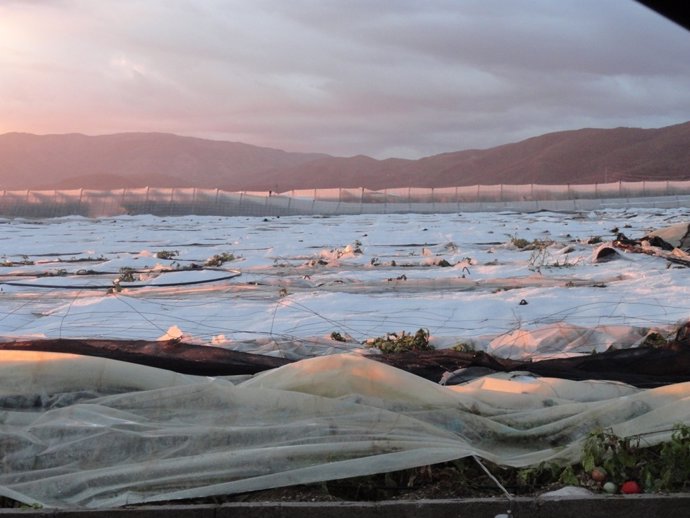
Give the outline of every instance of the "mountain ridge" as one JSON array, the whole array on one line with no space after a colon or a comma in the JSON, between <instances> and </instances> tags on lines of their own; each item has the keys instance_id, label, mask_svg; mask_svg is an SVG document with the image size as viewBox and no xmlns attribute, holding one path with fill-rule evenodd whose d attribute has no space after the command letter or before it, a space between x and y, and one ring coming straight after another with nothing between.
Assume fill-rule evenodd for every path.
<instances>
[{"instance_id":1,"label":"mountain ridge","mask_svg":"<svg viewBox=\"0 0 690 518\"><path fill-rule=\"evenodd\" d=\"M107 189L145 187L191 187L284 192L292 189L337 188L447 187L480 184L536 184L597 183L617 181L690 179L690 122L653 129L621 127L610 129L586 128L554 132L486 149L472 149L442 153L416 159L389 158L380 160L363 155L340 157L319 153L300 153L236 142L213 140L163 133L121 133L93 136L78 133L41 135L13 132L0 135L0 188L7 190L34 189Z\"/></svg>"}]
</instances>

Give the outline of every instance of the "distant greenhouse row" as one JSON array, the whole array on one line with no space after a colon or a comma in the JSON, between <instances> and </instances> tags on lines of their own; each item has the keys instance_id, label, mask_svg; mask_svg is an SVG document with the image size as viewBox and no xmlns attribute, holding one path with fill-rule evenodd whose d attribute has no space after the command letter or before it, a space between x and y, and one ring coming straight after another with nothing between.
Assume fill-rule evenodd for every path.
<instances>
[{"instance_id":1,"label":"distant greenhouse row","mask_svg":"<svg viewBox=\"0 0 690 518\"><path fill-rule=\"evenodd\" d=\"M107 190L0 191L0 215L6 217L44 218L77 215L88 217L113 216L131 214L151 214L161 216L191 215L252 216L313 215L344 214L439 213L515 210L524 211L549 210L588 210L634 206L668 208L687 206L690 201L690 181L644 181L598 184L544 185L485 185L439 188L402 188L378 190L344 188L299 190L281 193L267 192L231 192L215 189L181 188L146 188Z\"/></svg>"}]
</instances>

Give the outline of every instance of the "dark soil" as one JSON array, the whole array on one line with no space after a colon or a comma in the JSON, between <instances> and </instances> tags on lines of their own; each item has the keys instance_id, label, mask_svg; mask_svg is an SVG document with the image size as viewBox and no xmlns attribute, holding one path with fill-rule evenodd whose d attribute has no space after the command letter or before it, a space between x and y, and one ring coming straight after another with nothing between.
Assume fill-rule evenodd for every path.
<instances>
[{"instance_id":1,"label":"dark soil","mask_svg":"<svg viewBox=\"0 0 690 518\"><path fill-rule=\"evenodd\" d=\"M252 492L178 501L173 503L180 504L220 504L228 502L318 502L404 500L494 497L504 496L503 492L471 458L458 461L389 473L331 481L313 484L276 488ZM492 473L498 473L501 480L515 480L514 485L504 487L513 494L536 494L536 486L517 484L517 469L502 468L483 461ZM10 499L0 497L0 508L24 507L24 505ZM543 487L539 490L553 489ZM166 505L171 502L160 502Z\"/></svg>"}]
</instances>

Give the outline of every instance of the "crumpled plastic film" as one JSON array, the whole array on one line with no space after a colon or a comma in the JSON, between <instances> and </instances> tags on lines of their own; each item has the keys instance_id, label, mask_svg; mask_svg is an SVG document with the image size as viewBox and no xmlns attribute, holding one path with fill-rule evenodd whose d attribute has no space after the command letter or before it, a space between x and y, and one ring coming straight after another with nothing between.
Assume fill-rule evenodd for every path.
<instances>
[{"instance_id":1,"label":"crumpled plastic film","mask_svg":"<svg viewBox=\"0 0 690 518\"><path fill-rule=\"evenodd\" d=\"M14 352L0 355L0 494L30 504L59 508L74 507L104 508L137 503L219 495L399 470L476 455L504 465L524 466L554 459L577 461L584 436L599 426L626 433L652 433L655 441L668 439L675 423L690 422L690 383L643 391L619 383L563 381L516 373L496 375L456 387L445 387L358 355L337 355L300 361L262 374L235 385L226 380L182 375L106 359Z\"/></svg>"}]
</instances>

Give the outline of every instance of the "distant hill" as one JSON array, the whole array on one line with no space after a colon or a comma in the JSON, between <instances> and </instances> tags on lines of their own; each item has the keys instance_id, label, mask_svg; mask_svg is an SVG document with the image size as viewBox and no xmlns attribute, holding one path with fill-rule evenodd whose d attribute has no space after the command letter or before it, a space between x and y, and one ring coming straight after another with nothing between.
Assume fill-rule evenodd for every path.
<instances>
[{"instance_id":1,"label":"distant hill","mask_svg":"<svg viewBox=\"0 0 690 518\"><path fill-rule=\"evenodd\" d=\"M8 190L25 189L68 189L72 188L111 189L126 187L183 187L218 188L228 190L271 190L280 192L295 189L342 187L378 189L397 187L442 187L447 186L532 183L551 184L690 179L690 122L658 129L619 128L613 129L585 129L552 133L484 150L469 150L440 154L416 160L396 159L377 160L366 156L338 157L314 153L294 153L239 143L216 141L158 133L129 133L101 136L74 134L40 136L20 133L0 134L0 188Z\"/></svg>"},{"instance_id":2,"label":"distant hill","mask_svg":"<svg viewBox=\"0 0 690 518\"><path fill-rule=\"evenodd\" d=\"M87 136L79 134L49 135L40 136L21 133L0 134L0 187L4 189L67 189L74 188L107 189L126 187L199 187L233 189L247 187L257 173L270 176L290 167L295 167L321 158L327 155L289 152L237 143L216 141L158 133L128 133L100 136Z\"/></svg>"}]
</instances>

